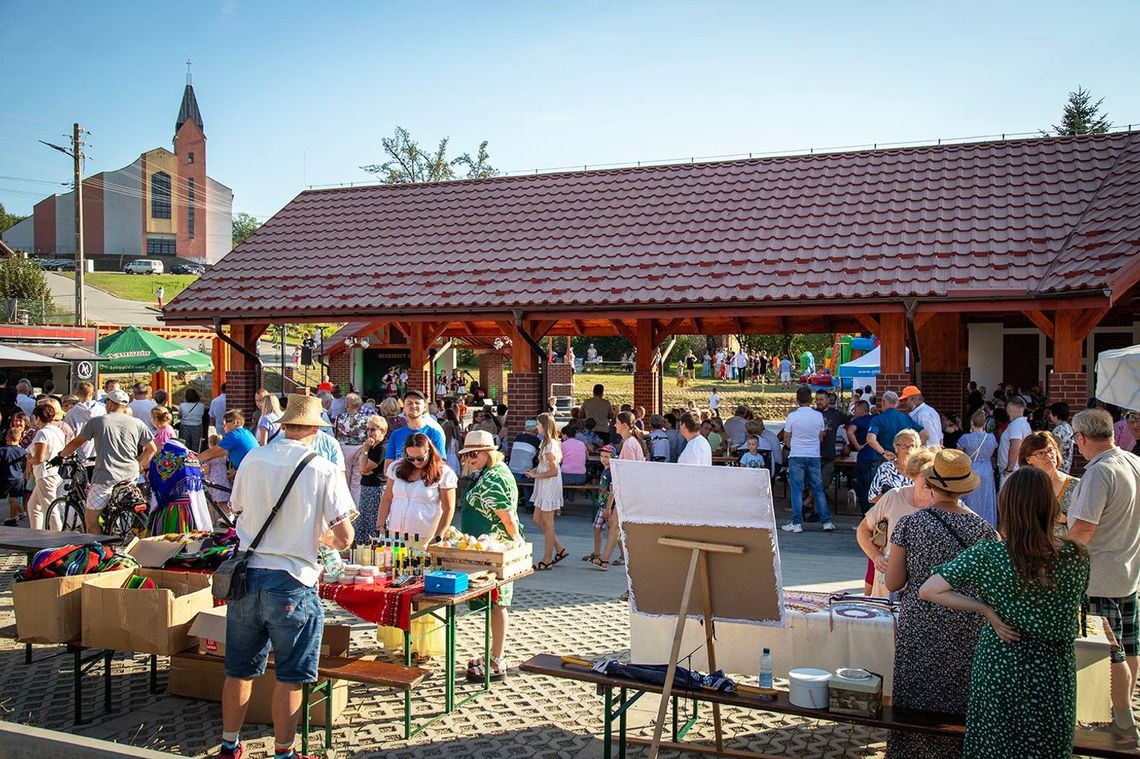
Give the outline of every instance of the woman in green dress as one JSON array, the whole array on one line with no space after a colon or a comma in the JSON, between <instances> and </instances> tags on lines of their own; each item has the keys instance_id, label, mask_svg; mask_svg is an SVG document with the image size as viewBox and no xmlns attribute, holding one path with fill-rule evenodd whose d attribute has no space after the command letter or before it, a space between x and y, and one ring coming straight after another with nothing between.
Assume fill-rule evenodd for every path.
<instances>
[{"instance_id":1,"label":"woman in green dress","mask_svg":"<svg viewBox=\"0 0 1140 759\"><path fill-rule=\"evenodd\" d=\"M1079 633L1079 608L1088 582L1090 563L1086 549L1054 534L1060 508L1048 475L1035 467L1022 467L1011 475L999 493L998 508L1005 542L989 540L977 543L946 564L937 567L919 591L921 599L957 610L978 612L990 623L978 638L971 675L963 757L991 757L1058 758L1071 756L1076 714L1076 686L1074 642ZM976 589L982 601L954 591L962 586Z\"/></svg>"},{"instance_id":2,"label":"woman in green dress","mask_svg":"<svg viewBox=\"0 0 1140 759\"><path fill-rule=\"evenodd\" d=\"M503 459L503 455L496 447L493 435L485 430L474 430L466 434L463 448L459 451L464 475L473 479L462 498L460 529L465 533L476 536L487 534L502 540L515 540L521 537L521 528L517 516L517 482ZM507 664L503 653L508 617L508 611L513 595L513 583L499 587L499 598L492 610L491 680L500 680L506 676ZM480 658L469 661L467 671L468 680L483 682L485 662ZM470 603L471 608L482 609L482 599Z\"/></svg>"}]
</instances>

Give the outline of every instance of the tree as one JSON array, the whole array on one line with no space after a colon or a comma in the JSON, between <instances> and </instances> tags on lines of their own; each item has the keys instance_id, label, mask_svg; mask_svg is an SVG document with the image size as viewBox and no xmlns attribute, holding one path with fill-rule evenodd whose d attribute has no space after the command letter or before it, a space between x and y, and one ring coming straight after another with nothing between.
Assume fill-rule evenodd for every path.
<instances>
[{"instance_id":1,"label":"tree","mask_svg":"<svg viewBox=\"0 0 1140 759\"><path fill-rule=\"evenodd\" d=\"M466 178L484 178L498 175L498 171L490 165L487 140L480 144L475 158L465 153L451 160L447 158L449 137L442 138L434 151L424 150L405 128L397 126L392 137L382 138L381 143L384 151L391 159L381 164L361 165L362 170L378 175L385 184L437 182L455 179L454 166L464 166L468 169Z\"/></svg>"},{"instance_id":2,"label":"tree","mask_svg":"<svg viewBox=\"0 0 1140 759\"><path fill-rule=\"evenodd\" d=\"M1101 134L1107 132L1112 126L1106 115L1100 115L1100 111L1104 98L1099 99L1093 104L1091 92L1085 90L1079 86L1077 91L1069 93L1068 100L1064 108L1061 124L1052 126L1054 133L1059 136L1070 136L1090 134Z\"/></svg>"},{"instance_id":3,"label":"tree","mask_svg":"<svg viewBox=\"0 0 1140 759\"><path fill-rule=\"evenodd\" d=\"M4 300L6 312L9 320L15 320L17 311L26 311L31 315L33 322L39 322L54 309L54 302L44 273L37 264L21 256L15 256L0 261L0 297Z\"/></svg>"},{"instance_id":4,"label":"tree","mask_svg":"<svg viewBox=\"0 0 1140 759\"><path fill-rule=\"evenodd\" d=\"M232 245L236 246L242 242L256 231L260 227L260 222L252 215L244 212L240 212L232 218Z\"/></svg>"},{"instance_id":5,"label":"tree","mask_svg":"<svg viewBox=\"0 0 1140 759\"><path fill-rule=\"evenodd\" d=\"M28 217L7 213L2 203L0 203L0 234Z\"/></svg>"}]
</instances>

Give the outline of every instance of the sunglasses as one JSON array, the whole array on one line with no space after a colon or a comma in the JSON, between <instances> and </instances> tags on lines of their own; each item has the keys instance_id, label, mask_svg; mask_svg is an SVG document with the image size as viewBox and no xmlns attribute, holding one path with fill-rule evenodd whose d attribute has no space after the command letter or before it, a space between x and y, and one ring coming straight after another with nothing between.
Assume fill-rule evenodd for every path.
<instances>
[{"instance_id":1,"label":"sunglasses","mask_svg":"<svg viewBox=\"0 0 1140 759\"><path fill-rule=\"evenodd\" d=\"M422 463L427 461L429 457L428 453L420 456L411 457L413 456L406 456L405 459L413 463Z\"/></svg>"},{"instance_id":2,"label":"sunglasses","mask_svg":"<svg viewBox=\"0 0 1140 759\"><path fill-rule=\"evenodd\" d=\"M463 454L464 458L469 459L474 459L478 457L483 451L471 451Z\"/></svg>"}]
</instances>

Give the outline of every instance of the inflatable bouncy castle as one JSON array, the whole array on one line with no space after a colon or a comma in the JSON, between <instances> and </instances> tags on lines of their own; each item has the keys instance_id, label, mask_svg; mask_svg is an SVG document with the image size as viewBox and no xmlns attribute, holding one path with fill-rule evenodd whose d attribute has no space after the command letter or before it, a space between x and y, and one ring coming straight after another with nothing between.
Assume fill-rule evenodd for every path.
<instances>
[{"instance_id":1,"label":"inflatable bouncy castle","mask_svg":"<svg viewBox=\"0 0 1140 759\"><path fill-rule=\"evenodd\" d=\"M876 347L880 341L874 336L867 338L848 335L836 335L833 346L826 351L824 365L829 374L836 377L840 365L861 357ZM836 386L845 389L851 389L851 379L844 379L836 381Z\"/></svg>"}]
</instances>

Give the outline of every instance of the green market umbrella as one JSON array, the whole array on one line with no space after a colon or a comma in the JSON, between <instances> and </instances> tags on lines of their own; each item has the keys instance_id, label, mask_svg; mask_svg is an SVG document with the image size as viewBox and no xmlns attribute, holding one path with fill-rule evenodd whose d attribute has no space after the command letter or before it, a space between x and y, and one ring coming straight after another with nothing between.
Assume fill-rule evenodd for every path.
<instances>
[{"instance_id":1,"label":"green market umbrella","mask_svg":"<svg viewBox=\"0 0 1140 759\"><path fill-rule=\"evenodd\" d=\"M187 348L136 327L132 326L99 340L99 351L104 360L100 362L99 372L104 373L153 373L161 371L176 372L207 372L212 370L212 360L210 356Z\"/></svg>"}]
</instances>

